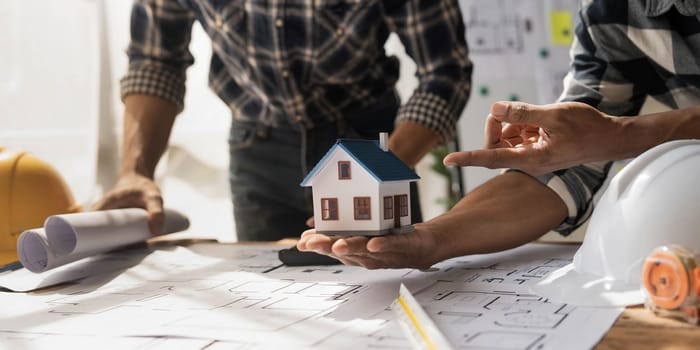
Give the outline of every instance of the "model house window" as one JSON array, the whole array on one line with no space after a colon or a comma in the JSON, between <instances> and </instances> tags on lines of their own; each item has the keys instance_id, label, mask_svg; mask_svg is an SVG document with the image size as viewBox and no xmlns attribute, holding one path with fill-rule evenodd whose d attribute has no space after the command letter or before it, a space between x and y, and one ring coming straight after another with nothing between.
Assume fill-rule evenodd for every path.
<instances>
[{"instance_id":1,"label":"model house window","mask_svg":"<svg viewBox=\"0 0 700 350\"><path fill-rule=\"evenodd\" d=\"M354 197L354 216L355 220L371 220L370 203L370 197Z\"/></svg>"},{"instance_id":2,"label":"model house window","mask_svg":"<svg viewBox=\"0 0 700 350\"><path fill-rule=\"evenodd\" d=\"M393 197L391 196L387 196L383 198L384 204L384 219L392 219L393 217L393 210L394 212L393 205Z\"/></svg>"},{"instance_id":3,"label":"model house window","mask_svg":"<svg viewBox=\"0 0 700 350\"><path fill-rule=\"evenodd\" d=\"M321 198L321 212L322 220L338 220L338 202L337 198Z\"/></svg>"},{"instance_id":4,"label":"model house window","mask_svg":"<svg viewBox=\"0 0 700 350\"><path fill-rule=\"evenodd\" d=\"M403 195L399 196L399 208L400 216L403 217L408 216L409 211L408 204L408 196L406 195Z\"/></svg>"},{"instance_id":5,"label":"model house window","mask_svg":"<svg viewBox=\"0 0 700 350\"><path fill-rule=\"evenodd\" d=\"M351 171L350 167L351 163L348 161L339 161L338 164L338 178L341 180L351 179Z\"/></svg>"}]
</instances>

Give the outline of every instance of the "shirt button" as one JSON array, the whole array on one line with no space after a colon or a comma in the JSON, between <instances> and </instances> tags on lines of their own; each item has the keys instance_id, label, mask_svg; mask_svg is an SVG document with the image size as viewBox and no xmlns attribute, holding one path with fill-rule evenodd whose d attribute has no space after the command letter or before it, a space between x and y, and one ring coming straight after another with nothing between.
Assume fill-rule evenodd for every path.
<instances>
[{"instance_id":1,"label":"shirt button","mask_svg":"<svg viewBox=\"0 0 700 350\"><path fill-rule=\"evenodd\" d=\"M337 28L335 32L336 36L338 36L339 37L344 35L344 33L345 33L343 28Z\"/></svg>"},{"instance_id":2,"label":"shirt button","mask_svg":"<svg viewBox=\"0 0 700 350\"><path fill-rule=\"evenodd\" d=\"M215 26L219 28L221 28L223 25L223 21L221 17L220 16L216 16L214 22Z\"/></svg>"},{"instance_id":3,"label":"shirt button","mask_svg":"<svg viewBox=\"0 0 700 350\"><path fill-rule=\"evenodd\" d=\"M301 115L297 115L294 117L295 121L299 122L303 121L303 116Z\"/></svg>"},{"instance_id":4,"label":"shirt button","mask_svg":"<svg viewBox=\"0 0 700 350\"><path fill-rule=\"evenodd\" d=\"M275 21L275 26L279 28L281 28L284 24L284 22L281 18L277 18Z\"/></svg>"},{"instance_id":5,"label":"shirt button","mask_svg":"<svg viewBox=\"0 0 700 350\"><path fill-rule=\"evenodd\" d=\"M287 70L283 70L282 73L281 72L283 78L288 78L289 76L289 71Z\"/></svg>"}]
</instances>

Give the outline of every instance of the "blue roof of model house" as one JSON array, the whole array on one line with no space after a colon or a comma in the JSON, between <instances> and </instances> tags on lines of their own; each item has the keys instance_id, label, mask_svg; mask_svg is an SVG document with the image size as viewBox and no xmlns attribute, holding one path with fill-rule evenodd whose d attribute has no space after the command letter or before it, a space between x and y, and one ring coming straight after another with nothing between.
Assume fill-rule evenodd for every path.
<instances>
[{"instance_id":1,"label":"blue roof of model house","mask_svg":"<svg viewBox=\"0 0 700 350\"><path fill-rule=\"evenodd\" d=\"M392 153L383 151L376 140L348 139L338 139L336 143L305 177L300 186L309 186L309 182L314 176L323 166L335 149L339 147L346 151L357 163L365 169L379 182L407 180L418 180L420 177Z\"/></svg>"}]
</instances>

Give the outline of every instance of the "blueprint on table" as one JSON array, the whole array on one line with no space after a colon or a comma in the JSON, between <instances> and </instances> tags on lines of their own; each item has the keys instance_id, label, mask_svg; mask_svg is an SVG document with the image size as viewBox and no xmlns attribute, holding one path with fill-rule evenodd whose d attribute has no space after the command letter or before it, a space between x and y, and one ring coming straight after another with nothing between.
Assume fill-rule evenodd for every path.
<instances>
[{"instance_id":1,"label":"blueprint on table","mask_svg":"<svg viewBox=\"0 0 700 350\"><path fill-rule=\"evenodd\" d=\"M356 349L409 348L410 343L396 323L390 305L397 296L400 283L405 283L457 348L528 349L560 348L565 340L568 348L588 349L598 341L620 313L620 309L592 309L552 303L527 292L527 285L540 279L549 272L570 262L577 246L529 244L510 251L452 259L438 264L428 271L404 269L372 270L344 266L288 267L280 264L277 258L278 247L267 245L233 245L200 244L154 251L143 258L138 264L117 272L91 277L61 289L34 294L1 293L2 305L14 305L0 310L0 344L16 344L26 349L41 348L42 343L56 343L66 339L88 343L111 339L122 349L147 349L170 346L189 349L216 348L254 349L273 347L320 349Z\"/></svg>"}]
</instances>

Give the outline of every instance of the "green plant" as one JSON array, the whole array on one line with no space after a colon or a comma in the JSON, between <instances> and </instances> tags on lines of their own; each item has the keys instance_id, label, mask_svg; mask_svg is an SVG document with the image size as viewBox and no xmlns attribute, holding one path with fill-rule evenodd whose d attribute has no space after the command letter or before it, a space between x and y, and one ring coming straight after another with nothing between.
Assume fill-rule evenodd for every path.
<instances>
[{"instance_id":1,"label":"green plant","mask_svg":"<svg viewBox=\"0 0 700 350\"><path fill-rule=\"evenodd\" d=\"M461 199L461 194L459 190L459 185L455 186L455 180L452 171L443 165L443 158L450 152L446 146L442 146L433 149L430 153L434 160L430 169L446 179L446 185L445 196L437 199L437 202L445 206L446 211L450 209Z\"/></svg>"}]
</instances>

